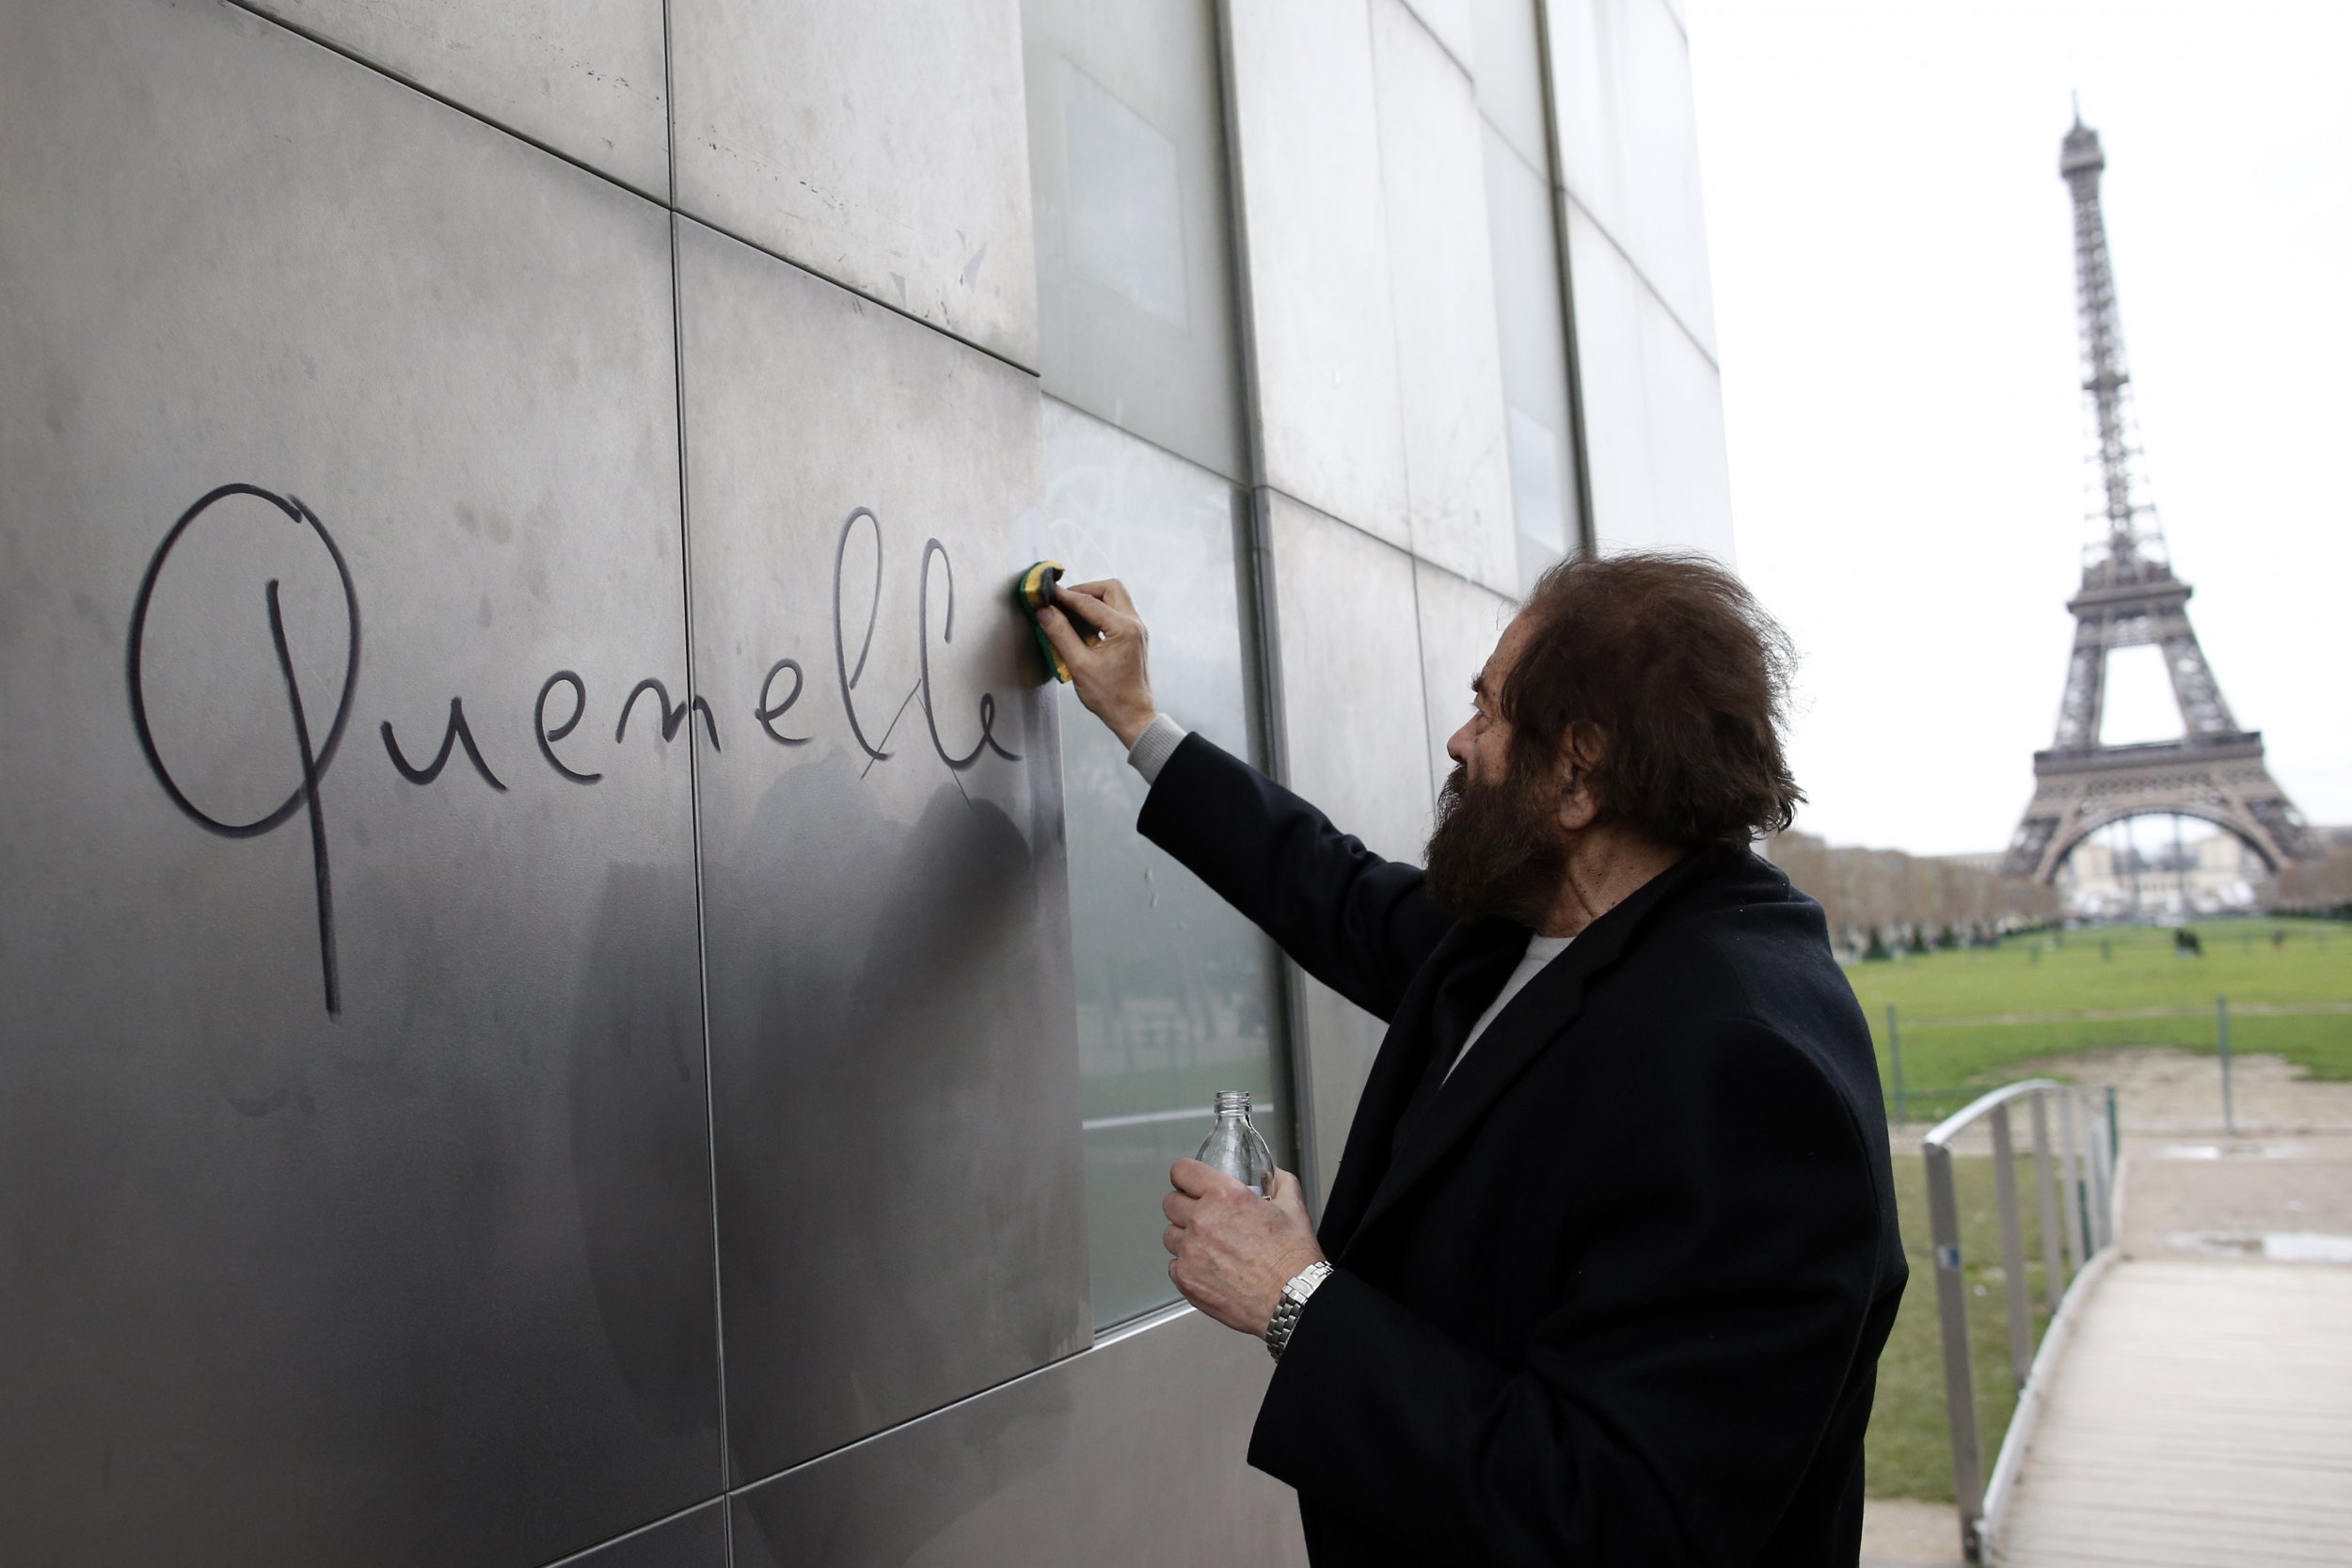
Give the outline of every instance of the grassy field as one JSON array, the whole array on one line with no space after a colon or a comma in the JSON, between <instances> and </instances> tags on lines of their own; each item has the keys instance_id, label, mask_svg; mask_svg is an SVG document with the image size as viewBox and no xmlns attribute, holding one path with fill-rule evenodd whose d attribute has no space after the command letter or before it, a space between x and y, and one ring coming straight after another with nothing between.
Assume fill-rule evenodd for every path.
<instances>
[{"instance_id":1,"label":"grassy field","mask_svg":"<svg viewBox=\"0 0 2352 1568\"><path fill-rule=\"evenodd\" d=\"M1848 972L1877 1037L1882 1079L1892 1096L1886 1006L1895 1006L1913 1121L1948 1114L1986 1088L2019 1076L2020 1066L2096 1046L2167 1045L2208 1053L2217 1050L2216 997L2229 997L2233 1050L2280 1053L2316 1078L2352 1079L2352 927L2340 922L2245 920L2199 923L2204 957L2177 957L2170 930L2150 928L2090 929L2011 939L1996 948L1954 950L1856 965ZM1912 1279L1883 1356L1865 1461L1871 1495L1950 1501L1953 1487L1924 1170L1915 1139L1900 1137L1893 1168ZM1956 1159L1983 1460L1989 1471L2014 1402L1991 1160ZM2029 1198L2022 1205L2037 1338L2045 1325L2037 1212ZM2021 1160L2021 1195L2030 1195L2030 1162Z\"/></svg>"},{"instance_id":2,"label":"grassy field","mask_svg":"<svg viewBox=\"0 0 2352 1568\"><path fill-rule=\"evenodd\" d=\"M2240 920L2200 923L2203 958L2177 956L2170 930L2153 928L2084 929L2008 939L1995 948L1952 950L1853 965L1848 972L1877 1041L1883 1085L1892 1101L1893 1079L1888 1050L1888 1006L1896 1009L1910 1116L1915 1120L1948 1113L1982 1088L2015 1076L2018 1064L2095 1046L2168 1045L2209 1053L2217 1049L2217 998L2229 998L2233 1050L2278 1053L2319 1079L2352 1079L2352 926L2335 922Z\"/></svg>"}]
</instances>

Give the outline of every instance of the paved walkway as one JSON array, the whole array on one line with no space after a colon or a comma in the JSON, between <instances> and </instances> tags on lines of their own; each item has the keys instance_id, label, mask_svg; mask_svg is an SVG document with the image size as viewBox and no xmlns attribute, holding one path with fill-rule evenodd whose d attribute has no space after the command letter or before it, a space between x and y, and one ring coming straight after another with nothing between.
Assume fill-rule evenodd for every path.
<instances>
[{"instance_id":1,"label":"paved walkway","mask_svg":"<svg viewBox=\"0 0 2352 1568\"><path fill-rule=\"evenodd\" d=\"M2229 1141L2137 1150L2125 1180L2124 1256L2094 1291L2058 1371L1993 1560L2002 1568L2261 1568L2275 1565L2352 1564L2352 1236L2342 1233L2352 1148L2326 1137L2288 1141Z\"/></svg>"}]
</instances>

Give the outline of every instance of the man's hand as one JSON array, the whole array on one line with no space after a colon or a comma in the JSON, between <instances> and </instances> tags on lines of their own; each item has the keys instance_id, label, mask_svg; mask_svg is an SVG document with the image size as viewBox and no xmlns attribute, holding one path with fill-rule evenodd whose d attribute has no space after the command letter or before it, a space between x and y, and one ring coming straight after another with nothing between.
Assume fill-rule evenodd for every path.
<instances>
[{"instance_id":1,"label":"man's hand","mask_svg":"<svg viewBox=\"0 0 2352 1568\"><path fill-rule=\"evenodd\" d=\"M1190 1304L1225 1325L1263 1338L1287 1281L1322 1258L1295 1176L1278 1170L1269 1196L1262 1198L1245 1185L1195 1160L1177 1161L1170 1172L1174 1191L1164 1200L1164 1245L1172 1256L1169 1276Z\"/></svg>"},{"instance_id":2,"label":"man's hand","mask_svg":"<svg viewBox=\"0 0 2352 1568\"><path fill-rule=\"evenodd\" d=\"M1147 664L1148 633L1124 585L1115 579L1081 584L1059 583L1055 591L1056 603L1068 607L1067 611L1051 603L1039 609L1037 622L1072 672L1073 683L1082 703L1112 730L1123 745L1131 749L1157 714L1150 686ZM1092 639L1086 636L1073 619L1095 629Z\"/></svg>"}]
</instances>

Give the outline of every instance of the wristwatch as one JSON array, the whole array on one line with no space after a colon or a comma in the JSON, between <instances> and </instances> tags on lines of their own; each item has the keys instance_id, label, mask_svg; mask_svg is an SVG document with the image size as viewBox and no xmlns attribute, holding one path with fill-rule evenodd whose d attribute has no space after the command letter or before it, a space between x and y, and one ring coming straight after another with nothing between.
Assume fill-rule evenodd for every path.
<instances>
[{"instance_id":1,"label":"wristwatch","mask_svg":"<svg viewBox=\"0 0 2352 1568\"><path fill-rule=\"evenodd\" d=\"M1264 1336L1269 1354L1279 1361L1287 1345L1305 1305L1318 1287L1336 1271L1328 1261L1318 1260L1300 1272L1285 1284Z\"/></svg>"}]
</instances>

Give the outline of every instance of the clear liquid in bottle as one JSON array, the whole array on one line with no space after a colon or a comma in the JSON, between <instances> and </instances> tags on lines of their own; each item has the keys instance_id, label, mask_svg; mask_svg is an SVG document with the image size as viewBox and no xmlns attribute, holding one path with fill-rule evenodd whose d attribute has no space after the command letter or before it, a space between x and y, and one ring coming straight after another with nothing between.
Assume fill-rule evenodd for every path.
<instances>
[{"instance_id":1,"label":"clear liquid in bottle","mask_svg":"<svg viewBox=\"0 0 2352 1568\"><path fill-rule=\"evenodd\" d=\"M1216 1123L1194 1158L1245 1184L1263 1197L1268 1193L1276 1167L1270 1149L1251 1120L1251 1102L1248 1091L1217 1091L1215 1102Z\"/></svg>"}]
</instances>

